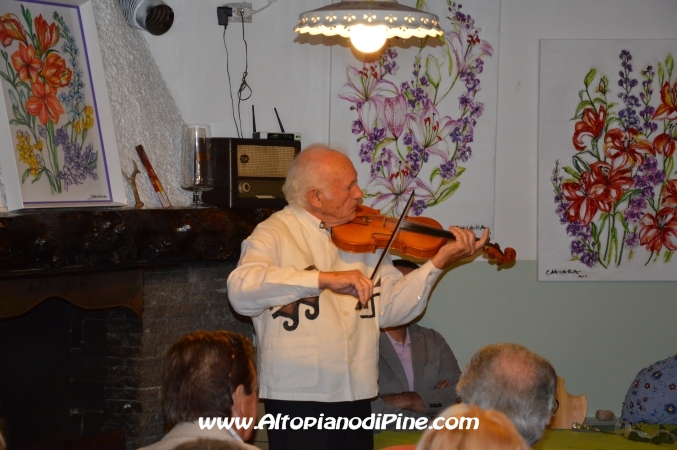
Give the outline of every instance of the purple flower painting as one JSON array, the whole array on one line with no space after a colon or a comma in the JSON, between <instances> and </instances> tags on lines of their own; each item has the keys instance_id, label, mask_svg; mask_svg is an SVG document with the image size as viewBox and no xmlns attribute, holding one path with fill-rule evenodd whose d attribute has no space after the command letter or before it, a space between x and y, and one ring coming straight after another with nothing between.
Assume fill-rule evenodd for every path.
<instances>
[{"instance_id":1,"label":"purple flower painting","mask_svg":"<svg viewBox=\"0 0 677 450\"><path fill-rule=\"evenodd\" d=\"M350 133L355 137L359 150L359 163L369 168L369 181L364 187L365 199L370 199L371 206L388 215L399 215L413 189L416 193L416 199L410 214L422 215L427 208L444 203L461 188L461 178L473 156L476 126L484 114L484 103L478 100L485 61L494 55L492 44L483 39L480 29L470 15L465 13L460 4L447 0L445 17L440 16L441 24L446 31L443 37L432 46L422 42L417 54L410 59L405 59L396 45L385 48L377 59L359 66L349 65L346 70L346 82L337 94L345 103L345 108L353 117ZM409 76L402 81L402 71L409 71ZM423 8L425 3L419 0L416 7Z\"/></svg>"}]
</instances>

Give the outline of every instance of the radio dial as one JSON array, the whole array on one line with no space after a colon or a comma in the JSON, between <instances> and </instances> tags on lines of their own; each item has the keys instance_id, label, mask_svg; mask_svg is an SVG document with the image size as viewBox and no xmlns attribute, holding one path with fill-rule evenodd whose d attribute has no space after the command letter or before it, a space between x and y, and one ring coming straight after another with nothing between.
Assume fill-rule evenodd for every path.
<instances>
[{"instance_id":1,"label":"radio dial","mask_svg":"<svg viewBox=\"0 0 677 450\"><path fill-rule=\"evenodd\" d=\"M251 189L251 187L249 183L247 182L240 182L238 186L238 191L241 193L248 193Z\"/></svg>"}]
</instances>

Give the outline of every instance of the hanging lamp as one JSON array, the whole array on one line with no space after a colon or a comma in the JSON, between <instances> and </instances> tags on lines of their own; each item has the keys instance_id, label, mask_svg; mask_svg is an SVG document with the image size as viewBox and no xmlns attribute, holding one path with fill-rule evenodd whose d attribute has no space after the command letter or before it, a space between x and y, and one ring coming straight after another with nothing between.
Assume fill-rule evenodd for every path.
<instances>
[{"instance_id":1,"label":"hanging lamp","mask_svg":"<svg viewBox=\"0 0 677 450\"><path fill-rule=\"evenodd\" d=\"M311 35L316 35L320 34L330 36L339 35L350 39L355 48L364 53L371 53L381 48L387 39L395 37L406 39L412 37L420 38L441 36L444 32L439 25L439 20L437 15L399 4L396 0L367 0L365 1L342 1L300 14L298 23L294 30L300 34L307 33Z\"/></svg>"}]
</instances>

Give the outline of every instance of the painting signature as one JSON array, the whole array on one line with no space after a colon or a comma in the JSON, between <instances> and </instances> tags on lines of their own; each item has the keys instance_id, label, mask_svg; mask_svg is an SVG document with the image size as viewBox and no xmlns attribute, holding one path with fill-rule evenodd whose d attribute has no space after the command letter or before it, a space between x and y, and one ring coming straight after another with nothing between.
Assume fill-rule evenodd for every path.
<instances>
[{"instance_id":1,"label":"painting signature","mask_svg":"<svg viewBox=\"0 0 677 450\"><path fill-rule=\"evenodd\" d=\"M585 275L582 270L570 269L549 269L544 273L547 275L574 275L579 277L580 278L587 278L587 277L586 273Z\"/></svg>"}]
</instances>

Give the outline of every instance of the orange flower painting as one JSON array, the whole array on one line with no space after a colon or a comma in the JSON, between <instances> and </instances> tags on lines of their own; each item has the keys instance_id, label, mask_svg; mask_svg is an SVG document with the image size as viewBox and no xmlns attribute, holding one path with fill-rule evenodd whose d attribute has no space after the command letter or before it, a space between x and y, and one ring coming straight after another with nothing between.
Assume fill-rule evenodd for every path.
<instances>
[{"instance_id":1,"label":"orange flower painting","mask_svg":"<svg viewBox=\"0 0 677 450\"><path fill-rule=\"evenodd\" d=\"M25 104L26 109L28 113L39 118L40 123L45 126L51 121L56 124L59 120L59 115L65 113L59 100L55 97L56 89L48 83L44 84L37 80L32 86L32 94Z\"/></svg>"},{"instance_id":2,"label":"orange flower painting","mask_svg":"<svg viewBox=\"0 0 677 450\"><path fill-rule=\"evenodd\" d=\"M677 119L677 82L670 86L669 82L665 82L661 89L661 103L653 115L653 119Z\"/></svg>"},{"instance_id":3,"label":"orange flower painting","mask_svg":"<svg viewBox=\"0 0 677 450\"><path fill-rule=\"evenodd\" d=\"M16 15L7 13L0 16L0 39L4 47L9 46L14 39L28 45L26 35Z\"/></svg>"},{"instance_id":4,"label":"orange flower painting","mask_svg":"<svg viewBox=\"0 0 677 450\"><path fill-rule=\"evenodd\" d=\"M26 46L20 43L19 46L19 50L14 53L11 58L13 66L22 81L29 81L33 83L37 82L40 71L42 67L42 61L36 57L36 53L34 47L30 46Z\"/></svg>"},{"instance_id":5,"label":"orange flower painting","mask_svg":"<svg viewBox=\"0 0 677 450\"><path fill-rule=\"evenodd\" d=\"M40 55L44 55L48 50L59 42L60 34L60 28L54 23L48 24L40 14L35 20L35 29L38 45L37 49L40 51Z\"/></svg>"},{"instance_id":6,"label":"orange flower painting","mask_svg":"<svg viewBox=\"0 0 677 450\"><path fill-rule=\"evenodd\" d=\"M84 71L79 62L81 40L76 39L63 17L55 10L48 15L43 12L34 17L30 6L21 5L21 15L0 11L0 75L5 98L11 106L10 124L13 128L14 146L19 164L23 165L20 179L22 184L48 183L52 195L58 195L88 180L98 180L98 152L94 150L93 136L88 139L88 134L95 125L96 118L91 102L91 86L87 85Z\"/></svg>"},{"instance_id":7,"label":"orange flower painting","mask_svg":"<svg viewBox=\"0 0 677 450\"><path fill-rule=\"evenodd\" d=\"M68 68L63 58L54 53L51 53L46 57L44 65L40 73L41 78L47 83L55 88L68 86L71 79L72 71Z\"/></svg>"}]
</instances>

